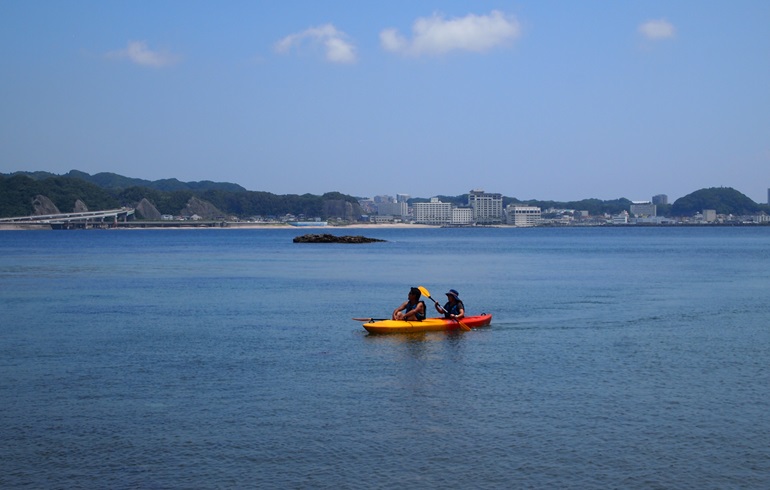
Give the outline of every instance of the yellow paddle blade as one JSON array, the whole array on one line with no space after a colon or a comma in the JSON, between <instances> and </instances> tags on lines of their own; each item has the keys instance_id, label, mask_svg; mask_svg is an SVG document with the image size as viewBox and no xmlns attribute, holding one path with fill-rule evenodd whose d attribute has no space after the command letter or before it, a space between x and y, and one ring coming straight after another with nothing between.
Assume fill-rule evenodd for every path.
<instances>
[{"instance_id":1,"label":"yellow paddle blade","mask_svg":"<svg viewBox=\"0 0 770 490\"><path fill-rule=\"evenodd\" d=\"M429 298L431 297L430 292L423 286L418 286L419 291L420 289L421 294Z\"/></svg>"}]
</instances>

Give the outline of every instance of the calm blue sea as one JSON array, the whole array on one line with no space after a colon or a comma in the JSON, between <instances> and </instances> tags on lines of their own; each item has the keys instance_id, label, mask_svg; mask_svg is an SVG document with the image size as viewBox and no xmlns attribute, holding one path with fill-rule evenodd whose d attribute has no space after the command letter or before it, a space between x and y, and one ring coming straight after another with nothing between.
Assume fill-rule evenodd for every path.
<instances>
[{"instance_id":1,"label":"calm blue sea","mask_svg":"<svg viewBox=\"0 0 770 490\"><path fill-rule=\"evenodd\" d=\"M124 230L0 232L0 488L599 488L769 488L770 472L770 228L696 228L430 229L329 230L338 234L365 234L388 242L362 245L294 244L291 238L307 230ZM395 336L370 336L352 317L385 317L419 284L443 302L448 288L457 288L470 313L493 313L492 326L467 332Z\"/></svg>"}]
</instances>

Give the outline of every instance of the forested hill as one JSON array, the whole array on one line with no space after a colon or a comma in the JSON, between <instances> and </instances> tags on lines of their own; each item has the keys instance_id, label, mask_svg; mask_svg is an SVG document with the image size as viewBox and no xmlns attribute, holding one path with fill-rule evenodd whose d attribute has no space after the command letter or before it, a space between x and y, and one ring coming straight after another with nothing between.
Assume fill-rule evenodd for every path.
<instances>
[{"instance_id":1,"label":"forested hill","mask_svg":"<svg viewBox=\"0 0 770 490\"><path fill-rule=\"evenodd\" d=\"M207 181L191 182L182 182L174 178L151 181L143 179L127 177L113 173L103 172L92 175L78 170L72 170L62 176L46 172L16 172L10 175L26 175L36 180L42 180L60 177L68 177L89 182L107 190L118 191L134 187L140 187L162 191L177 191L184 190L195 191L218 190L232 192L243 192L247 190L238 184Z\"/></svg>"},{"instance_id":2,"label":"forested hill","mask_svg":"<svg viewBox=\"0 0 770 490\"><path fill-rule=\"evenodd\" d=\"M737 190L731 188L719 187L698 190L675 201L670 212L675 216L689 216L707 209L713 209L718 214L741 216L757 214L763 211L767 213L770 209L768 205L758 204Z\"/></svg>"},{"instance_id":3,"label":"forested hill","mask_svg":"<svg viewBox=\"0 0 770 490\"><path fill-rule=\"evenodd\" d=\"M248 191L236 184L207 182L183 183L173 179L152 182L128 178L113 174L99 174L91 176L82 172L71 171L65 177L43 172L6 174L0 174L0 217L35 215L35 203L40 195L49 198L60 212L72 212L78 200L90 210L114 209L123 206L136 207L143 202L148 202L155 215L166 214L174 216L198 214L206 218L237 216L243 218L255 216L267 217L291 214L298 217L327 219L334 218L350 221L356 221L362 213L356 198L336 192L327 193L321 196L308 194L300 195L277 195L266 192ZM138 182L149 185L129 185ZM204 216L205 210L210 215Z\"/></svg>"},{"instance_id":4,"label":"forested hill","mask_svg":"<svg viewBox=\"0 0 770 490\"><path fill-rule=\"evenodd\" d=\"M290 213L299 218L340 219L350 221L358 220L362 213L356 197L333 192L322 195L278 195L267 192L249 191L237 184L206 181L185 183L175 179L151 181L126 177L111 173L90 174L73 170L61 176L45 172L18 172L11 174L0 174L0 217L35 215L35 202L40 202L39 196L47 197L60 212L72 212L78 201L90 210L112 209L122 206L139 207L140 217L150 218L164 214L176 216L197 214L209 218L224 216L251 217L280 217ZM719 214L739 216L770 213L770 206L756 203L735 189L722 187L698 190L677 200L672 204L658 207L658 216L687 217L711 208ZM522 201L509 197L503 197L503 205L519 203L537 206L545 211L550 208L588 211L591 215L614 214L629 210L631 201L624 198L607 201L592 199L570 202L542 201ZM438 196L442 201L461 206L466 205L468 195ZM410 202L426 202L428 198L414 198ZM147 215L141 216L145 209L151 210Z\"/></svg>"}]
</instances>

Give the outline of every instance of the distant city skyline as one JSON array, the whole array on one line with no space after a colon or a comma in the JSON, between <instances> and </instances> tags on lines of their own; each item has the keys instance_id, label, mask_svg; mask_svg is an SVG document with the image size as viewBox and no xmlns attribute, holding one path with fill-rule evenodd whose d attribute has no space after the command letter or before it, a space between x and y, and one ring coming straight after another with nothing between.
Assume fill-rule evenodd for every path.
<instances>
[{"instance_id":1,"label":"distant city skyline","mask_svg":"<svg viewBox=\"0 0 770 490\"><path fill-rule=\"evenodd\" d=\"M393 2L306 1L218 3L180 1L111 3L108 8L91 0L35 2L0 1L0 172L43 170L62 174L74 168L91 173L110 172L152 180L229 181L251 190L283 194L339 192L359 196L376 195L387 189L414 196L459 195L477 187L523 200L646 199L665 193L671 202L703 187L732 187L760 204L770 183L770 1L738 0L730 3L637 1L542 2L534 0Z\"/></svg>"}]
</instances>

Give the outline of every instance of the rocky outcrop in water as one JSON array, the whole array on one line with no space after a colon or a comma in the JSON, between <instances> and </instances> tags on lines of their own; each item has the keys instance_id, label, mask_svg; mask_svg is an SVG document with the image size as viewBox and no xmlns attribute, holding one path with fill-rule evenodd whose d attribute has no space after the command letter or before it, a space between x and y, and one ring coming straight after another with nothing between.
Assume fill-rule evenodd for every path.
<instances>
[{"instance_id":1,"label":"rocky outcrop in water","mask_svg":"<svg viewBox=\"0 0 770 490\"><path fill-rule=\"evenodd\" d=\"M386 240L365 237L363 236L338 236L330 234L307 234L293 238L293 243L346 243L355 244L362 243L385 242Z\"/></svg>"}]
</instances>

